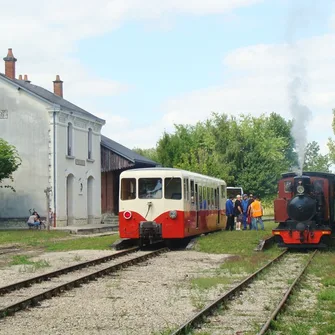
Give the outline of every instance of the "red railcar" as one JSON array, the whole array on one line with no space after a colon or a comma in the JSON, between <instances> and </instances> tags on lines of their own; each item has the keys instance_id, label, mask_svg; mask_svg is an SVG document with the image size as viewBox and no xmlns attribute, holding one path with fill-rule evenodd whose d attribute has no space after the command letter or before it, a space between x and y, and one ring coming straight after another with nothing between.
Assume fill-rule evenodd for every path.
<instances>
[{"instance_id":1,"label":"red railcar","mask_svg":"<svg viewBox=\"0 0 335 335\"><path fill-rule=\"evenodd\" d=\"M180 239L221 229L226 225L225 207L226 197L226 183L222 180L178 169L164 168L145 168L123 171L120 176L120 195L119 228L120 237L138 240L141 245L148 244L161 240Z\"/></svg>"},{"instance_id":2,"label":"red railcar","mask_svg":"<svg viewBox=\"0 0 335 335\"><path fill-rule=\"evenodd\" d=\"M274 202L275 221L280 223L272 232L278 245L282 247L297 248L318 248L327 247L332 241L335 231L335 209L334 205L335 175L330 173L308 172L303 172L301 176L294 173L284 173L278 183L278 197Z\"/></svg>"}]
</instances>

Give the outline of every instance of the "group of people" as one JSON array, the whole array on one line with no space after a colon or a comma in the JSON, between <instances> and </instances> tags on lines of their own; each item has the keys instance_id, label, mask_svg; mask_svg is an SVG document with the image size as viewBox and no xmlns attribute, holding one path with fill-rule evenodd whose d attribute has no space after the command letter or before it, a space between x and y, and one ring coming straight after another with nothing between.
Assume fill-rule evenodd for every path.
<instances>
[{"instance_id":1,"label":"group of people","mask_svg":"<svg viewBox=\"0 0 335 335\"><path fill-rule=\"evenodd\" d=\"M234 230L235 224L236 222L236 230L241 230L241 225L243 224L242 230L247 230L249 225L249 230L258 230L258 223L263 231L264 229L264 224L262 218L263 214L263 210L261 202L259 196L253 196L253 194L248 195L244 193L241 199L241 195L237 195L235 200L231 195L226 202L226 213L227 219L226 230Z\"/></svg>"}]
</instances>

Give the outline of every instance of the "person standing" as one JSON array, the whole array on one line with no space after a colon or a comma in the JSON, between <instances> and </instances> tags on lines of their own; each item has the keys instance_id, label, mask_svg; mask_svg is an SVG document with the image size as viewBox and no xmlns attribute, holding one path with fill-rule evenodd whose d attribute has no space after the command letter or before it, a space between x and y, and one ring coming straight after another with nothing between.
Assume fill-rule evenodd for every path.
<instances>
[{"instance_id":1,"label":"person standing","mask_svg":"<svg viewBox=\"0 0 335 335\"><path fill-rule=\"evenodd\" d=\"M254 200L253 194L249 194L248 204L247 215L247 223L249 224L249 228L251 231L252 227L252 223L251 212L251 208L250 206Z\"/></svg>"},{"instance_id":2,"label":"person standing","mask_svg":"<svg viewBox=\"0 0 335 335\"><path fill-rule=\"evenodd\" d=\"M248 195L246 194L244 194L243 197L243 199L241 203L242 204L243 216L243 221L242 219L243 225L243 230L246 230L247 228L248 211L249 203Z\"/></svg>"},{"instance_id":3,"label":"person standing","mask_svg":"<svg viewBox=\"0 0 335 335\"><path fill-rule=\"evenodd\" d=\"M234 213L236 217L236 230L241 230L241 224L243 217L243 213L241 201L241 195L237 195L236 200L234 206L235 213Z\"/></svg>"},{"instance_id":4,"label":"person standing","mask_svg":"<svg viewBox=\"0 0 335 335\"><path fill-rule=\"evenodd\" d=\"M250 207L251 207L252 225L252 229L257 230L258 230L258 223L260 223L262 231L263 229L264 231L264 225L262 219L263 214L263 210L260 199L257 195L255 199L251 204Z\"/></svg>"},{"instance_id":5,"label":"person standing","mask_svg":"<svg viewBox=\"0 0 335 335\"><path fill-rule=\"evenodd\" d=\"M226 205L226 218L227 216L226 230L231 230L231 232L234 228L234 204L232 200L233 198L233 196L230 196L228 200L227 198Z\"/></svg>"}]
</instances>

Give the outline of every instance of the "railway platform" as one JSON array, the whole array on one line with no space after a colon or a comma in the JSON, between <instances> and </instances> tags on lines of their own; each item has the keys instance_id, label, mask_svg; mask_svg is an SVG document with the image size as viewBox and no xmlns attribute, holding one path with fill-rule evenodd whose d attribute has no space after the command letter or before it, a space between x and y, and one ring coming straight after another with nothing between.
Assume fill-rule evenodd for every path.
<instances>
[{"instance_id":1,"label":"railway platform","mask_svg":"<svg viewBox=\"0 0 335 335\"><path fill-rule=\"evenodd\" d=\"M72 234L78 234L85 235L92 234L107 233L105 232L112 233L117 233L118 231L118 224L85 224L87 225L70 226L51 228L52 230L63 231L67 231L71 233Z\"/></svg>"}]
</instances>

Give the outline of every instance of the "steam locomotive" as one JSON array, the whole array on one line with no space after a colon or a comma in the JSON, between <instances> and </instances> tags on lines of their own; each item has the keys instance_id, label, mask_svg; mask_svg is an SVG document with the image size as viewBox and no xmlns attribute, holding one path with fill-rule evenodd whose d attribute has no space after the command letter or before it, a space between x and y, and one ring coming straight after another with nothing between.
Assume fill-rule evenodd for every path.
<instances>
[{"instance_id":1,"label":"steam locomotive","mask_svg":"<svg viewBox=\"0 0 335 335\"><path fill-rule=\"evenodd\" d=\"M278 197L274 202L275 221L280 224L272 231L276 241L280 247L297 248L324 248L328 246L333 242L335 234L335 175L330 173L308 172L303 172L301 176L294 173L284 173L278 183Z\"/></svg>"}]
</instances>

